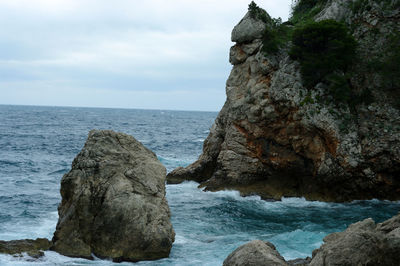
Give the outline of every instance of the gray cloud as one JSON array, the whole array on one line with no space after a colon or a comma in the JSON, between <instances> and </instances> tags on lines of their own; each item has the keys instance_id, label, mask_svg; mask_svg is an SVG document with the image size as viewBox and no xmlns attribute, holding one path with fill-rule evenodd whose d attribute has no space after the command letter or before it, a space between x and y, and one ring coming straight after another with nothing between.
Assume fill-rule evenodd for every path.
<instances>
[{"instance_id":1,"label":"gray cloud","mask_svg":"<svg viewBox=\"0 0 400 266\"><path fill-rule=\"evenodd\" d=\"M234 1L222 0L217 2L209 0L192 1L176 0L165 1L157 0L140 1L132 0L8 0L0 2L0 54L0 104L24 104L115 107L166 109L219 110L225 99L224 85L231 68L228 61L230 43L230 31L246 12L249 1L238 0ZM259 5L267 10L272 16L287 19L290 1L270 0L272 1L259 1Z\"/></svg>"}]
</instances>

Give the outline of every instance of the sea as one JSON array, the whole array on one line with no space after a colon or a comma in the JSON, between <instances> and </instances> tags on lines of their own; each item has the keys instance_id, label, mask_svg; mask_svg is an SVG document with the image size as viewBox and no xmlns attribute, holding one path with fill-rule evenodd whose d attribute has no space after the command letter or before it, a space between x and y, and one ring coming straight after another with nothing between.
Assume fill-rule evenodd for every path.
<instances>
[{"instance_id":1,"label":"sea","mask_svg":"<svg viewBox=\"0 0 400 266\"><path fill-rule=\"evenodd\" d=\"M91 129L110 129L132 135L157 154L158 158L169 171L179 166L186 166L196 160L202 151L202 145L217 115L216 112L171 111L161 110L113 109L91 108L21 106L0 105L0 240L33 239L41 237L51 239L58 219L57 208L61 200L60 191L60 181L63 175L69 171L72 161L82 148ZM172 223L176 233L176 238L169 258L153 261L135 263L140 265L222 265L223 261L231 252L244 243L256 239L272 242L286 260L310 256L313 250L319 247L327 234L344 230L349 224L371 217L377 222L381 222L400 212L400 202L374 200L345 203L329 203L314 201L308 201L303 198L284 198L280 201L273 202L261 200L258 196L242 197L236 191L206 192L202 191L195 182L185 182L177 185L166 185L166 193L172 215ZM19 257L0 254L0 265L114 265L111 261L96 259L92 261L83 259L66 257L47 250L42 258L35 260L26 255ZM123 262L115 265L134 265L131 263Z\"/></svg>"}]
</instances>

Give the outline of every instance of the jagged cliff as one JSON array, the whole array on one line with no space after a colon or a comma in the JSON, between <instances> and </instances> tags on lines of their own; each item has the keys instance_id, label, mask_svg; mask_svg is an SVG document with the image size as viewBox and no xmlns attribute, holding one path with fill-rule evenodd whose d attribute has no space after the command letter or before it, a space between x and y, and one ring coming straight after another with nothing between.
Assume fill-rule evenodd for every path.
<instances>
[{"instance_id":1,"label":"jagged cliff","mask_svg":"<svg viewBox=\"0 0 400 266\"><path fill-rule=\"evenodd\" d=\"M263 33L270 25L258 17L254 17L248 12L232 32L232 41L237 43L231 48L229 61L234 66L226 84L227 99L203 145L203 152L197 161L185 168L177 168L167 176L168 183L178 183L188 179L200 182L200 187L213 191L225 189L236 189L244 195L257 194L266 199L279 199L283 196L303 196L309 200L340 201L376 198L394 200L400 199L400 119L398 105L398 87L388 85L383 75L367 66L391 52L388 47L390 35L400 32L400 12L399 5L399 1L357 1L332 0L320 1L321 9L312 18L316 21L331 19L345 23L358 43L357 53L359 60L351 66L352 74L349 80L353 92L369 91L373 100L367 103L360 103L353 107L341 106L317 99L326 97L326 84L320 83L311 89L304 86L299 63L289 56L290 42L281 46L278 52L268 54L263 51ZM383 2L392 2L387 6L383 7Z\"/></svg>"}]
</instances>

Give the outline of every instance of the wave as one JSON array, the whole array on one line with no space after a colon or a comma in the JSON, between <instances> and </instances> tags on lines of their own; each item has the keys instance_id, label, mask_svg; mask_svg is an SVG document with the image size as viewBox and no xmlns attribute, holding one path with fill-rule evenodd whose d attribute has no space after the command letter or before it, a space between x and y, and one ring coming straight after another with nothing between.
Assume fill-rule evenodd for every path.
<instances>
[{"instance_id":1,"label":"wave","mask_svg":"<svg viewBox=\"0 0 400 266\"><path fill-rule=\"evenodd\" d=\"M32 215L25 211L21 213L21 216L18 221L11 224L3 224L8 227L6 231L0 232L0 239L5 240L29 239L42 238L46 238L51 239L57 223L58 217L58 212L51 212L39 217Z\"/></svg>"}]
</instances>

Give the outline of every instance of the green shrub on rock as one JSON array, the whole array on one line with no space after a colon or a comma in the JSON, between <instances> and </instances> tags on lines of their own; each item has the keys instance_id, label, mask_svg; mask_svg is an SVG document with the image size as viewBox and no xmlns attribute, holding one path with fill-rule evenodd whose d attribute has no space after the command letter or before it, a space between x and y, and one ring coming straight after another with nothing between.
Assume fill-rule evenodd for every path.
<instances>
[{"instance_id":1,"label":"green shrub on rock","mask_svg":"<svg viewBox=\"0 0 400 266\"><path fill-rule=\"evenodd\" d=\"M312 22L298 28L293 32L292 41L292 47L290 51L291 58L299 61L301 68L301 73L305 87L312 87L321 82L328 82L327 77L336 72L345 72L355 58L357 44L354 38L348 33L345 25L333 20L325 20L318 22Z\"/></svg>"},{"instance_id":2,"label":"green shrub on rock","mask_svg":"<svg viewBox=\"0 0 400 266\"><path fill-rule=\"evenodd\" d=\"M272 26L267 26L263 34L262 43L263 43L262 50L265 54L273 54L279 51L279 48L283 46L288 43L291 38L292 30L293 32L293 26L283 23L280 18L277 19L272 19Z\"/></svg>"},{"instance_id":3,"label":"green shrub on rock","mask_svg":"<svg viewBox=\"0 0 400 266\"><path fill-rule=\"evenodd\" d=\"M268 23L272 20L271 19L265 10L257 6L257 4L253 1L249 4L248 8L249 14L251 18L255 19L259 19L264 22L267 23Z\"/></svg>"}]
</instances>

